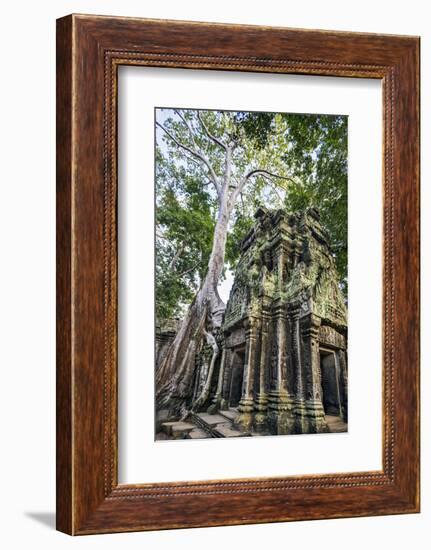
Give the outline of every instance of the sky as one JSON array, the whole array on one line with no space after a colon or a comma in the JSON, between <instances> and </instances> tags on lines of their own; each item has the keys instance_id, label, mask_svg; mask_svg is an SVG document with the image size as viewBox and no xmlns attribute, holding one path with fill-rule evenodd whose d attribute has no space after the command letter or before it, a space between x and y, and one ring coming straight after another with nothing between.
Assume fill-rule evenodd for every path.
<instances>
[{"instance_id":1,"label":"sky","mask_svg":"<svg viewBox=\"0 0 431 550\"><path fill-rule=\"evenodd\" d=\"M229 294L234 281L234 276L233 272L229 269L227 269L226 272L226 278L218 284L218 292L220 297L226 305L227 303L229 298Z\"/></svg>"}]
</instances>

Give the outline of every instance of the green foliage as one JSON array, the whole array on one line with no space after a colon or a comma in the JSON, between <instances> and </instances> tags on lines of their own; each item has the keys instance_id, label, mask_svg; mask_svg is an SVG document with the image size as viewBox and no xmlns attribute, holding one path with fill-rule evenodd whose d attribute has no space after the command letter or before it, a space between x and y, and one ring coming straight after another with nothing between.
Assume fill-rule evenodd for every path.
<instances>
[{"instance_id":1,"label":"green foliage","mask_svg":"<svg viewBox=\"0 0 431 550\"><path fill-rule=\"evenodd\" d=\"M183 168L165 160L158 149L156 169L156 221L156 318L160 321L182 316L185 305L191 302L205 274L212 243L214 228L213 210L210 196L202 188L201 182Z\"/></svg>"},{"instance_id":2,"label":"green foliage","mask_svg":"<svg viewBox=\"0 0 431 550\"><path fill-rule=\"evenodd\" d=\"M318 207L323 225L328 229L338 271L343 283L343 289L347 296L347 152L347 116L309 115L290 124L290 134L293 146L286 156L286 161L292 167L293 173L297 176L295 185L291 186L286 196L286 207L295 210L299 210L309 206Z\"/></svg>"},{"instance_id":3,"label":"green foliage","mask_svg":"<svg viewBox=\"0 0 431 550\"><path fill-rule=\"evenodd\" d=\"M247 113L241 120L246 133L250 139L254 139L264 146L268 143L269 136L274 130L276 118L285 140L285 144L282 160L287 166L292 179L287 186L284 203L288 210L299 211L312 206L318 208L324 226L328 229L338 271L342 281L343 291L347 297L347 247L348 243L347 228L347 125L348 121L347 116L299 114L285 114L279 115L264 113Z\"/></svg>"},{"instance_id":4,"label":"green foliage","mask_svg":"<svg viewBox=\"0 0 431 550\"><path fill-rule=\"evenodd\" d=\"M274 113L256 112L239 112L235 114L235 121L238 128L237 135L241 134L242 130L248 138L253 140L258 149L264 149L268 143L269 136L274 117Z\"/></svg>"}]
</instances>

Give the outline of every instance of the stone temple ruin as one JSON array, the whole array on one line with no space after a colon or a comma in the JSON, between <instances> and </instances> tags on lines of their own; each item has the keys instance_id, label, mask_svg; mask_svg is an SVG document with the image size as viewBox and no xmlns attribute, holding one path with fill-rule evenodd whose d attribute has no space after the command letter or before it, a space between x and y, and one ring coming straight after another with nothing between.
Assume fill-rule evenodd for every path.
<instances>
[{"instance_id":1,"label":"stone temple ruin","mask_svg":"<svg viewBox=\"0 0 431 550\"><path fill-rule=\"evenodd\" d=\"M316 208L293 214L281 210L271 211L260 207L255 215L255 224L241 244L241 253L222 326L217 336L220 351L213 373L207 401L196 410L192 409L185 421L170 418L159 410L156 438L186 438L313 433L347 430L347 312L327 234L321 223ZM198 357L195 371L194 394L191 401L199 395L207 381L211 353L210 346L204 346ZM163 353L169 339L162 331L157 336L159 353Z\"/></svg>"}]
</instances>

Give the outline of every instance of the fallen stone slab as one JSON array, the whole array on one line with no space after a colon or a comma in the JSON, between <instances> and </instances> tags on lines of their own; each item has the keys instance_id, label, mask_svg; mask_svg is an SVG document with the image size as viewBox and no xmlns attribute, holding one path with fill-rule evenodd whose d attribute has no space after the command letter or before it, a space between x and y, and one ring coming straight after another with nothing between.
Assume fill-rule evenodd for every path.
<instances>
[{"instance_id":1,"label":"fallen stone slab","mask_svg":"<svg viewBox=\"0 0 431 550\"><path fill-rule=\"evenodd\" d=\"M160 430L165 433L169 436L172 434L172 426L178 422L176 421L171 421L167 422L163 422L160 427Z\"/></svg>"},{"instance_id":2,"label":"fallen stone slab","mask_svg":"<svg viewBox=\"0 0 431 550\"><path fill-rule=\"evenodd\" d=\"M158 432L162 430L162 424L168 421L169 416L169 412L167 409L163 409L159 411L158 411L156 415L156 432Z\"/></svg>"},{"instance_id":3,"label":"fallen stone slab","mask_svg":"<svg viewBox=\"0 0 431 550\"><path fill-rule=\"evenodd\" d=\"M181 439L185 437L188 433L192 431L195 427L194 425L189 423L183 422L178 422L173 425L172 424L171 431L172 437L175 439Z\"/></svg>"},{"instance_id":4,"label":"fallen stone slab","mask_svg":"<svg viewBox=\"0 0 431 550\"><path fill-rule=\"evenodd\" d=\"M171 421L169 422L164 422L161 427L163 432L169 436L177 439L194 429L195 427L193 424L185 422L179 421Z\"/></svg>"}]
</instances>

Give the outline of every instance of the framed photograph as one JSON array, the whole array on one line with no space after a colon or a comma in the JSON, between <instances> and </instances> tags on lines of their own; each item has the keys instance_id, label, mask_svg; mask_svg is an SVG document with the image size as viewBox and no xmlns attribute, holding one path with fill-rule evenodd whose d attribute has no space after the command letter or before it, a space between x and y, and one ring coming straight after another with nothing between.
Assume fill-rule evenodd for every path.
<instances>
[{"instance_id":1,"label":"framed photograph","mask_svg":"<svg viewBox=\"0 0 431 550\"><path fill-rule=\"evenodd\" d=\"M419 37L77 15L57 20L57 528L70 535L419 512Z\"/></svg>"}]
</instances>

